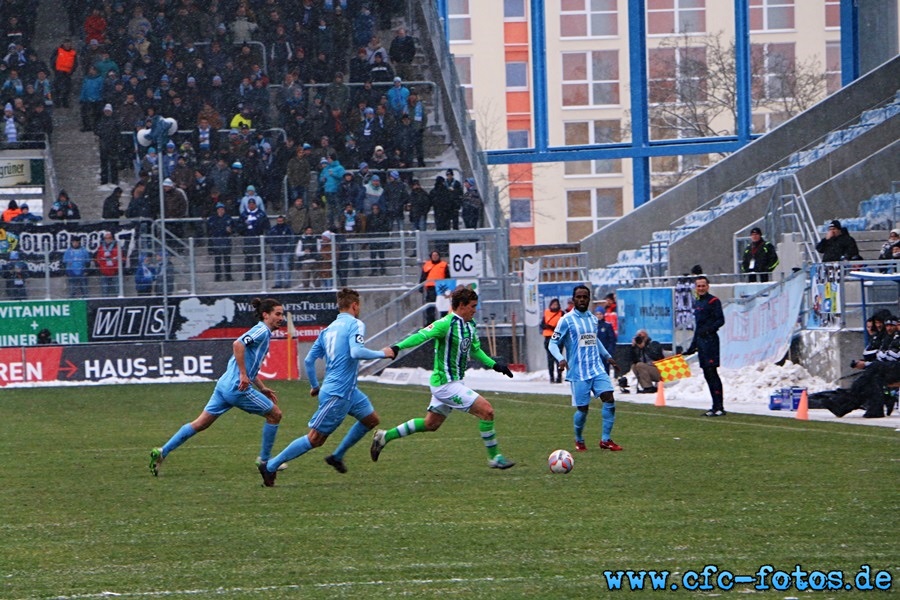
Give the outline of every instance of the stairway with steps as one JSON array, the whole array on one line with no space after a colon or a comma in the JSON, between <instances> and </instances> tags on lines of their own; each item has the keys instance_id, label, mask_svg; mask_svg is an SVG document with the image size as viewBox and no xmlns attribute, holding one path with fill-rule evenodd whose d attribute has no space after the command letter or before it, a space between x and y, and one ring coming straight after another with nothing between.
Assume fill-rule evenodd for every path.
<instances>
[{"instance_id":1,"label":"stairway with steps","mask_svg":"<svg viewBox=\"0 0 900 600\"><path fill-rule=\"evenodd\" d=\"M897 91L891 103L863 112L858 121L847 127L831 132L817 145L793 153L788 157L786 166L760 173L745 187L722 194L717 203L692 211L680 219L672 229L654 231L651 235L651 242L639 248L619 251L616 262L606 267L590 270L591 283L604 289L611 288L647 277L664 275L667 271L669 257L668 246L688 236L717 218L750 200L768 192L784 177L789 177L819 161L826 161L831 153L885 122L900 115L900 91Z\"/></svg>"}]
</instances>

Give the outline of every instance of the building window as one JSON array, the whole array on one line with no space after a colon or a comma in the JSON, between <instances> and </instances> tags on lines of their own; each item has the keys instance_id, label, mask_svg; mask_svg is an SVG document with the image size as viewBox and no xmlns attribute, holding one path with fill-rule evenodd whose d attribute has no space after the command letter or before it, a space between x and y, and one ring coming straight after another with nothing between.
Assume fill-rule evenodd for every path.
<instances>
[{"instance_id":1,"label":"building window","mask_svg":"<svg viewBox=\"0 0 900 600\"><path fill-rule=\"evenodd\" d=\"M623 215L623 193L621 188L598 188L587 190L567 190L567 241L571 243L577 242L598 230L616 218Z\"/></svg>"},{"instance_id":2,"label":"building window","mask_svg":"<svg viewBox=\"0 0 900 600\"><path fill-rule=\"evenodd\" d=\"M448 0L447 5L448 20L449 42L462 42L471 41L471 19L469 5L469 0Z\"/></svg>"},{"instance_id":3,"label":"building window","mask_svg":"<svg viewBox=\"0 0 900 600\"><path fill-rule=\"evenodd\" d=\"M667 35L705 32L705 0L648 0L646 5L647 21L647 30L649 35Z\"/></svg>"},{"instance_id":4,"label":"building window","mask_svg":"<svg viewBox=\"0 0 900 600\"><path fill-rule=\"evenodd\" d=\"M840 0L825 0L825 12L826 28L833 29L840 28Z\"/></svg>"},{"instance_id":5,"label":"building window","mask_svg":"<svg viewBox=\"0 0 900 600\"><path fill-rule=\"evenodd\" d=\"M471 57L467 56L454 55L454 61L458 76L460 85L463 88L468 111L472 111L474 106L474 99L472 79L472 72Z\"/></svg>"},{"instance_id":6,"label":"building window","mask_svg":"<svg viewBox=\"0 0 900 600\"><path fill-rule=\"evenodd\" d=\"M783 43L779 44L751 44L752 95L754 99L778 99L792 96L792 82L795 75L795 45L791 43Z\"/></svg>"},{"instance_id":7,"label":"building window","mask_svg":"<svg viewBox=\"0 0 900 600\"><path fill-rule=\"evenodd\" d=\"M562 58L563 75L562 94L564 107L614 105L619 105L619 75L618 50L600 51L572 53L563 53Z\"/></svg>"},{"instance_id":8,"label":"building window","mask_svg":"<svg viewBox=\"0 0 900 600\"><path fill-rule=\"evenodd\" d=\"M517 226L523 227L532 225L532 201L528 198L510 198L510 225Z\"/></svg>"},{"instance_id":9,"label":"building window","mask_svg":"<svg viewBox=\"0 0 900 600\"><path fill-rule=\"evenodd\" d=\"M525 0L504 0L504 19L509 20L525 20Z\"/></svg>"},{"instance_id":10,"label":"building window","mask_svg":"<svg viewBox=\"0 0 900 600\"><path fill-rule=\"evenodd\" d=\"M560 10L560 29L562 38L607 37L618 35L617 7L616 0L562 0Z\"/></svg>"},{"instance_id":11,"label":"building window","mask_svg":"<svg viewBox=\"0 0 900 600\"><path fill-rule=\"evenodd\" d=\"M598 120L587 122L569 122L564 124L565 143L567 146L590 145L621 142L621 123L617 120ZM569 176L584 175L617 175L622 173L622 161L618 159L599 159L595 160L569 161L564 163L565 175Z\"/></svg>"},{"instance_id":12,"label":"building window","mask_svg":"<svg viewBox=\"0 0 900 600\"><path fill-rule=\"evenodd\" d=\"M775 112L771 113L754 113L751 118L751 122L753 133L757 133L761 134L766 133L776 128L791 118L790 114L782 112Z\"/></svg>"},{"instance_id":13,"label":"building window","mask_svg":"<svg viewBox=\"0 0 900 600\"><path fill-rule=\"evenodd\" d=\"M676 48L652 48L648 50L649 88L649 101L654 104L675 103L687 104L706 101L708 74L706 55L706 49L702 47L690 48L680 47Z\"/></svg>"},{"instance_id":14,"label":"building window","mask_svg":"<svg viewBox=\"0 0 900 600\"><path fill-rule=\"evenodd\" d=\"M525 62L506 62L506 88L509 90L528 90L528 64Z\"/></svg>"},{"instance_id":15,"label":"building window","mask_svg":"<svg viewBox=\"0 0 900 600\"><path fill-rule=\"evenodd\" d=\"M828 95L837 91L842 87L841 74L841 43L838 41L826 42L825 61L826 90Z\"/></svg>"},{"instance_id":16,"label":"building window","mask_svg":"<svg viewBox=\"0 0 900 600\"><path fill-rule=\"evenodd\" d=\"M509 130L507 133L507 146L509 149L526 148L530 147L529 141L530 133L528 130Z\"/></svg>"},{"instance_id":17,"label":"building window","mask_svg":"<svg viewBox=\"0 0 900 600\"><path fill-rule=\"evenodd\" d=\"M794 0L750 0L749 15L750 31L764 31L791 30L795 28L794 17Z\"/></svg>"}]
</instances>

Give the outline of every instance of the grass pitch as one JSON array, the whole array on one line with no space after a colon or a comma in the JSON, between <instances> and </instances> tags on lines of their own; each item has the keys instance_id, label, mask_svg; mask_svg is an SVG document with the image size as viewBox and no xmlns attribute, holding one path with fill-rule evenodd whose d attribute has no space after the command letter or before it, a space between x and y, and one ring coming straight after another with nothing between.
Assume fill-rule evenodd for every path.
<instances>
[{"instance_id":1,"label":"grass pitch","mask_svg":"<svg viewBox=\"0 0 900 600\"><path fill-rule=\"evenodd\" d=\"M568 475L549 474L545 458L556 448L572 449L571 410L565 397L484 394L494 404L501 451L519 464L509 471L489 470L476 419L464 414L452 415L440 431L391 442L377 464L369 461L367 437L345 456L350 473L340 475L322 462L346 430L346 423L324 446L290 463L272 489L263 488L254 465L263 420L234 410L170 455L155 480L147 469L149 448L162 445L181 425L197 416L213 388L211 383L4 390L0 401L0 596L5 599L130 597L217 598L572 598L645 597L610 591L604 570L671 571L667 585L680 584L681 574L711 564L739 575L753 575L765 563L784 570L843 570L846 583L864 566L900 575L898 434L891 430L730 414L723 419L704 419L695 411L619 403L614 438L625 452L599 451L600 405L591 408L586 434L589 452L575 454L575 469ZM364 385L387 428L424 413L428 394L425 388ZM275 383L285 415L274 450L303 434L315 404L304 383ZM798 591L754 591L751 583L733 589L769 599L797 596ZM817 593L820 598L870 597L874 593L842 590ZM674 594L693 598L699 594L681 589Z\"/></svg>"}]
</instances>

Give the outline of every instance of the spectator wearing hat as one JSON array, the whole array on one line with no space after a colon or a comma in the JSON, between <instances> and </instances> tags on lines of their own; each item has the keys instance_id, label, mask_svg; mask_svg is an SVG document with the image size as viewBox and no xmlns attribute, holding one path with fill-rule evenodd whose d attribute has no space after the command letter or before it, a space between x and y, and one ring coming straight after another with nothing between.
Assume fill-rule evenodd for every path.
<instances>
[{"instance_id":1,"label":"spectator wearing hat","mask_svg":"<svg viewBox=\"0 0 900 600\"><path fill-rule=\"evenodd\" d=\"M232 162L227 185L223 192L224 204L233 210L233 215L240 215L239 202L246 192L248 186L251 185L248 175L244 171L244 165L239 161Z\"/></svg>"},{"instance_id":2,"label":"spectator wearing hat","mask_svg":"<svg viewBox=\"0 0 900 600\"><path fill-rule=\"evenodd\" d=\"M363 119L356 128L356 137L359 147L360 155L366 157L371 156L375 149L379 144L385 134L381 125L375 118L375 109L368 107L363 110Z\"/></svg>"},{"instance_id":3,"label":"spectator wearing hat","mask_svg":"<svg viewBox=\"0 0 900 600\"><path fill-rule=\"evenodd\" d=\"M769 275L779 263L776 251L773 245L763 239L761 228L753 227L750 233L750 243L745 249L742 256L741 272L748 274L748 281L756 282L758 277L760 282L769 282Z\"/></svg>"},{"instance_id":4,"label":"spectator wearing hat","mask_svg":"<svg viewBox=\"0 0 900 600\"><path fill-rule=\"evenodd\" d=\"M345 207L350 204L357 213L356 217L357 223L356 231L363 233L367 232L366 225L366 216L363 210L363 206L364 190L352 172L345 170L342 180L339 187L337 196L339 205Z\"/></svg>"},{"instance_id":5,"label":"spectator wearing hat","mask_svg":"<svg viewBox=\"0 0 900 600\"><path fill-rule=\"evenodd\" d=\"M245 188L245 192L239 203L239 211L242 213L248 209L250 200L253 200L261 211L265 212L265 205L264 201L257 193L256 187L253 185L249 185Z\"/></svg>"},{"instance_id":6,"label":"spectator wearing hat","mask_svg":"<svg viewBox=\"0 0 900 600\"><path fill-rule=\"evenodd\" d=\"M900 260L900 228L895 228L890 231L888 239L883 245L878 257L879 260L892 260L890 259Z\"/></svg>"},{"instance_id":7,"label":"spectator wearing hat","mask_svg":"<svg viewBox=\"0 0 900 600\"><path fill-rule=\"evenodd\" d=\"M173 182L169 177L163 180L163 205L165 218L175 220L172 222L167 222L166 227L172 234L180 238L184 236L184 224L181 220L187 218L188 214L188 202L186 193Z\"/></svg>"},{"instance_id":8,"label":"spectator wearing hat","mask_svg":"<svg viewBox=\"0 0 900 600\"><path fill-rule=\"evenodd\" d=\"M145 172L155 177L158 176L159 164L159 157L156 148L152 146L149 146L145 155L140 161L138 170L141 172Z\"/></svg>"},{"instance_id":9,"label":"spectator wearing hat","mask_svg":"<svg viewBox=\"0 0 900 600\"><path fill-rule=\"evenodd\" d=\"M116 186L108 196L104 200L102 207L102 219L110 221L118 221L125 213L121 206L121 198L123 191L121 187Z\"/></svg>"},{"instance_id":10,"label":"spectator wearing hat","mask_svg":"<svg viewBox=\"0 0 900 600\"><path fill-rule=\"evenodd\" d=\"M364 46L358 48L356 56L350 59L349 64L349 81L352 83L364 83L369 77L369 69L371 65L368 60L366 48Z\"/></svg>"},{"instance_id":11,"label":"spectator wearing hat","mask_svg":"<svg viewBox=\"0 0 900 600\"><path fill-rule=\"evenodd\" d=\"M8 202L8 206L6 210L2 214L2 220L7 223L12 222L17 217L21 214L21 209L17 201L13 199Z\"/></svg>"},{"instance_id":12,"label":"spectator wearing hat","mask_svg":"<svg viewBox=\"0 0 900 600\"><path fill-rule=\"evenodd\" d=\"M368 161L369 167L385 181L389 170L389 157L382 145L377 145Z\"/></svg>"},{"instance_id":13,"label":"spectator wearing hat","mask_svg":"<svg viewBox=\"0 0 900 600\"><path fill-rule=\"evenodd\" d=\"M18 142L22 134L22 127L15 116L12 104L8 103L4 106L3 125L4 129L3 136L3 141L9 144L14 144Z\"/></svg>"},{"instance_id":14,"label":"spectator wearing hat","mask_svg":"<svg viewBox=\"0 0 900 600\"><path fill-rule=\"evenodd\" d=\"M27 298L27 294L26 281L29 276L29 270L26 262L22 260L18 251L13 251L9 253L9 260L3 269L2 275L6 280L6 284L7 298L15 300L19 300Z\"/></svg>"},{"instance_id":15,"label":"spectator wearing hat","mask_svg":"<svg viewBox=\"0 0 900 600\"><path fill-rule=\"evenodd\" d=\"M42 221L42 217L31 213L28 203L23 202L19 205L20 213L11 221L18 223L34 223Z\"/></svg>"},{"instance_id":16,"label":"spectator wearing hat","mask_svg":"<svg viewBox=\"0 0 900 600\"><path fill-rule=\"evenodd\" d=\"M260 236L264 236L269 228L268 216L257 205L255 197L249 197L247 204L247 209L242 211L240 215L240 230L244 238L243 248L244 252L244 281L262 277Z\"/></svg>"},{"instance_id":17,"label":"spectator wearing hat","mask_svg":"<svg viewBox=\"0 0 900 600\"><path fill-rule=\"evenodd\" d=\"M826 235L816 246L816 250L822 255L822 262L834 262L848 260L857 260L861 259L855 239L851 236L838 220L833 220L829 225Z\"/></svg>"},{"instance_id":18,"label":"spectator wearing hat","mask_svg":"<svg viewBox=\"0 0 900 600\"><path fill-rule=\"evenodd\" d=\"M391 83L395 76L395 74L392 67L384 59L384 54L380 51L373 54L368 77L375 83Z\"/></svg>"},{"instance_id":19,"label":"spectator wearing hat","mask_svg":"<svg viewBox=\"0 0 900 600\"><path fill-rule=\"evenodd\" d=\"M438 175L435 179L433 188L429 192L430 205L433 207L434 215L435 229L441 231L450 229L452 215L454 214L454 210L451 204L450 192L447 187L445 177Z\"/></svg>"},{"instance_id":20,"label":"spectator wearing hat","mask_svg":"<svg viewBox=\"0 0 900 600\"><path fill-rule=\"evenodd\" d=\"M100 179L101 185L118 185L119 179L120 141L121 143L120 126L118 119L114 117L112 104L107 104L103 106L102 114L94 126L94 133L98 139L100 159Z\"/></svg>"},{"instance_id":21,"label":"spectator wearing hat","mask_svg":"<svg viewBox=\"0 0 900 600\"><path fill-rule=\"evenodd\" d=\"M400 119L403 113L407 110L407 106L410 90L402 84L402 79L399 77L394 77L392 87L387 91L386 95L388 102L388 107L392 115L396 119Z\"/></svg>"},{"instance_id":22,"label":"spectator wearing hat","mask_svg":"<svg viewBox=\"0 0 900 600\"><path fill-rule=\"evenodd\" d=\"M415 149L417 164L418 167L424 167L424 136L427 123L427 115L424 104L421 100L416 90L410 90L410 94L407 102L407 106L405 112L409 115L411 122L417 134L415 142Z\"/></svg>"},{"instance_id":23,"label":"spectator wearing hat","mask_svg":"<svg viewBox=\"0 0 900 600\"><path fill-rule=\"evenodd\" d=\"M163 169L163 177L171 178L176 168L179 155L177 151L176 145L173 141L169 141L166 145L163 153L160 157L161 168Z\"/></svg>"},{"instance_id":24,"label":"spectator wearing hat","mask_svg":"<svg viewBox=\"0 0 900 600\"><path fill-rule=\"evenodd\" d=\"M81 217L79 208L71 199L65 190L60 190L57 199L52 205L48 216L52 220L79 220Z\"/></svg>"},{"instance_id":25,"label":"spectator wearing hat","mask_svg":"<svg viewBox=\"0 0 900 600\"><path fill-rule=\"evenodd\" d=\"M234 220L230 215L226 214L226 206L220 202L214 206L215 213L207 218L206 227L209 240L208 251L214 258L215 282L232 281L231 256L232 247L231 238L236 228Z\"/></svg>"},{"instance_id":26,"label":"spectator wearing hat","mask_svg":"<svg viewBox=\"0 0 900 600\"><path fill-rule=\"evenodd\" d=\"M483 202L478 191L474 178L468 178L463 182L464 192L462 207L462 216L465 227L471 229L478 228L483 208Z\"/></svg>"},{"instance_id":27,"label":"spectator wearing hat","mask_svg":"<svg viewBox=\"0 0 900 600\"><path fill-rule=\"evenodd\" d=\"M450 208L452 211L450 215L450 225L453 230L459 230L459 212L463 203L464 191L461 183L455 177L454 169L446 169L446 175L445 184L448 190Z\"/></svg>"},{"instance_id":28,"label":"spectator wearing hat","mask_svg":"<svg viewBox=\"0 0 900 600\"><path fill-rule=\"evenodd\" d=\"M295 236L284 215L278 215L275 224L267 231L266 238L269 245L273 261L274 278L275 282L272 288L281 289L289 289L291 285L291 256L295 246Z\"/></svg>"}]
</instances>

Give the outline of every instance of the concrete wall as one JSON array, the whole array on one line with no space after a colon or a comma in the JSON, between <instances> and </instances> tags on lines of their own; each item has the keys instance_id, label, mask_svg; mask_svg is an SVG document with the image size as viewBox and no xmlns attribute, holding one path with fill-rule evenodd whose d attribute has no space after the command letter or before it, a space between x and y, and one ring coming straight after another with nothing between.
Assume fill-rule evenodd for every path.
<instances>
[{"instance_id":1,"label":"concrete wall","mask_svg":"<svg viewBox=\"0 0 900 600\"><path fill-rule=\"evenodd\" d=\"M653 231L669 229L671 223L712 199L738 186L793 152L814 142L826 133L840 127L866 109L893 96L900 84L900 55L879 69L864 76L846 88L827 98L808 111L796 117L732 155L605 227L581 242L581 250L589 254L589 266L593 268L613 264L619 250L636 248L648 242Z\"/></svg>"}]
</instances>

